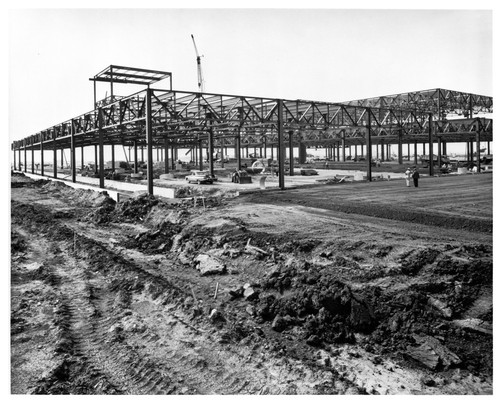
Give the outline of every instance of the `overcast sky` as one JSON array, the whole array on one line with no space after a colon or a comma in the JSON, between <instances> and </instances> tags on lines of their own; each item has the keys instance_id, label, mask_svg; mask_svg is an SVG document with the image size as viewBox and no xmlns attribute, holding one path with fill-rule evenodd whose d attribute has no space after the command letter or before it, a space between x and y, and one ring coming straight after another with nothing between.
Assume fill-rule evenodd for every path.
<instances>
[{"instance_id":1,"label":"overcast sky","mask_svg":"<svg viewBox=\"0 0 500 404\"><path fill-rule=\"evenodd\" d=\"M296 9L29 9L9 10L9 140L19 139L91 110L93 103L93 84L87 79L111 64L169 71L173 73L173 89L197 91L196 57L191 37L193 33L200 53L206 92L294 99L307 99L325 101L342 101L439 87L492 96L492 12L487 10L380 10ZM115 86L115 95L125 95L138 91L137 86ZM98 98L103 98L108 87L100 82ZM166 88L169 82L162 82L153 87Z\"/></svg>"}]
</instances>

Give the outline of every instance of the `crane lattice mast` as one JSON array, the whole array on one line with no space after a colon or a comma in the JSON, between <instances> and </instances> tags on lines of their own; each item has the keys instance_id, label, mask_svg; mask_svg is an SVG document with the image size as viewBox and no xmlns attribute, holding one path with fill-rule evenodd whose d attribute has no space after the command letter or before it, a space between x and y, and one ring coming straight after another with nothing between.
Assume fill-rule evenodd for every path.
<instances>
[{"instance_id":1,"label":"crane lattice mast","mask_svg":"<svg viewBox=\"0 0 500 404\"><path fill-rule=\"evenodd\" d=\"M201 57L198 52L195 41L194 36L191 34L195 50L197 63L198 86L198 88L200 92L204 92L204 82L202 73L201 62Z\"/></svg>"}]
</instances>

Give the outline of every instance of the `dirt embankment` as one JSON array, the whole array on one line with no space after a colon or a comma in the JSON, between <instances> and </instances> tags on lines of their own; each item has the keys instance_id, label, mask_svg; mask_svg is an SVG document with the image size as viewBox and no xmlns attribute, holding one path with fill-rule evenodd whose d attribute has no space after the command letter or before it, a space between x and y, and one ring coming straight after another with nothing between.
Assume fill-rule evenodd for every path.
<instances>
[{"instance_id":1,"label":"dirt embankment","mask_svg":"<svg viewBox=\"0 0 500 404\"><path fill-rule=\"evenodd\" d=\"M409 234L404 240L392 232L358 235L364 228L353 219L349 226L336 220L317 224L327 229L321 238L292 224L300 221L304 211L292 207L284 221L276 224L277 210L262 207L255 209L220 198L195 207L193 201L165 202L146 195L118 204L99 194L77 191L58 185L29 183L27 187L13 189L11 250L12 258L12 389L14 393L76 394L317 394L487 394L492 392L492 247L490 243L428 239Z\"/></svg>"}]
</instances>

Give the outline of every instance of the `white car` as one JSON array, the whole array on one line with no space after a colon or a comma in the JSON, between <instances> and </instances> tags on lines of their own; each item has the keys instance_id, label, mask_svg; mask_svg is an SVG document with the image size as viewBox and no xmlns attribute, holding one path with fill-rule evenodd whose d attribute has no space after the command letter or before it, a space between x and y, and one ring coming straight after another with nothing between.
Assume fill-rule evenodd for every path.
<instances>
[{"instance_id":1,"label":"white car","mask_svg":"<svg viewBox=\"0 0 500 404\"><path fill-rule=\"evenodd\" d=\"M202 171L192 170L189 175L185 177L185 178L188 183L192 183L193 182L199 184L205 183L207 184L211 184L213 183L213 179L210 175L208 171Z\"/></svg>"}]
</instances>

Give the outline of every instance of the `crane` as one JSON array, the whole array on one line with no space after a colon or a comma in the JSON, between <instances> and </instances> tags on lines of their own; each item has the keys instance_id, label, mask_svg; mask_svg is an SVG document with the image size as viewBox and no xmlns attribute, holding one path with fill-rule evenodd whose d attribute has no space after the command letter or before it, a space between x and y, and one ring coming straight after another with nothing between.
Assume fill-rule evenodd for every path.
<instances>
[{"instance_id":1,"label":"crane","mask_svg":"<svg viewBox=\"0 0 500 404\"><path fill-rule=\"evenodd\" d=\"M198 87L200 92L204 92L204 82L202 73L201 62L201 57L198 52L193 34L191 34L195 50L197 63L198 84Z\"/></svg>"}]
</instances>

